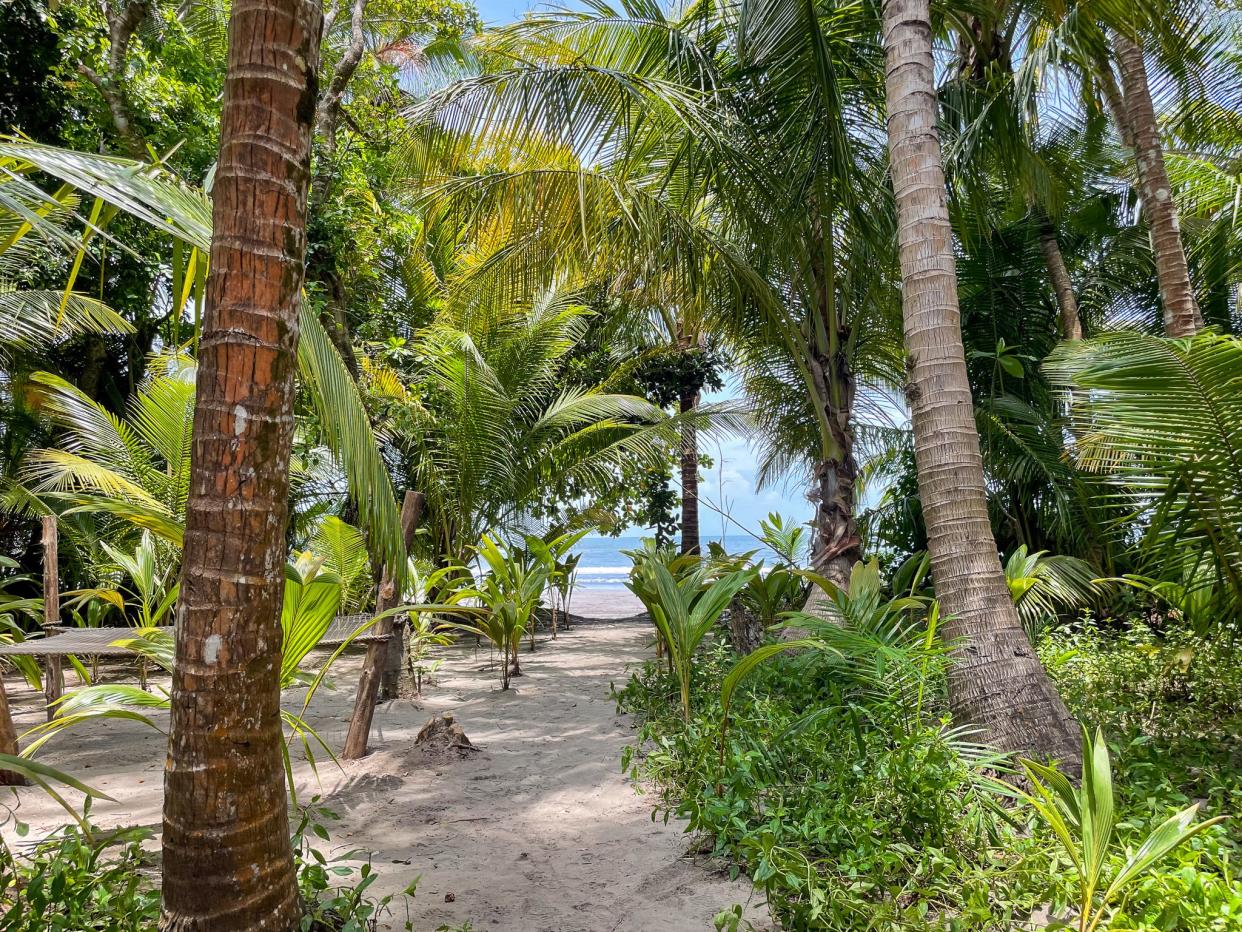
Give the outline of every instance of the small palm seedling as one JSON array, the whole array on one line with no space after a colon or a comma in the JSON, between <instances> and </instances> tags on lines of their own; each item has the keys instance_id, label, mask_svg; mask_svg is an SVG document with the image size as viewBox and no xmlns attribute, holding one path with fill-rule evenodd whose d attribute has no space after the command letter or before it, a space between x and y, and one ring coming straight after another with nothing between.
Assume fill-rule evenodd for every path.
<instances>
[{"instance_id":1,"label":"small palm seedling","mask_svg":"<svg viewBox=\"0 0 1242 932\"><path fill-rule=\"evenodd\" d=\"M723 764L732 698L743 679L763 663L787 650L815 650L829 663L844 705L892 709L900 718L897 724L908 733L926 724L924 711L927 688L943 674L948 662L949 648L937 638L939 611L936 602L913 594L888 599L877 561L854 564L848 587L838 587L824 577L804 571L798 573L822 588L828 597L825 613L787 612L775 628L803 632L808 636L763 645L741 659L723 680L720 755Z\"/></svg>"},{"instance_id":2,"label":"small palm seedling","mask_svg":"<svg viewBox=\"0 0 1242 932\"><path fill-rule=\"evenodd\" d=\"M548 572L544 564L529 553L503 545L485 535L478 548L478 554L489 570L475 587L460 590L456 598L476 598L486 611L473 622L445 621L444 626L472 634L487 640L502 653L501 676L501 690L509 689L512 675L521 675L518 653L522 637L531 622L548 581Z\"/></svg>"},{"instance_id":3,"label":"small palm seedling","mask_svg":"<svg viewBox=\"0 0 1242 932\"><path fill-rule=\"evenodd\" d=\"M655 617L654 607L660 601L660 593L656 583L655 568L661 566L678 581L694 576L700 588L704 585L710 574L707 563L699 555L691 554L679 555L673 547L658 544L652 538L644 538L639 548L620 551L633 562L627 587L640 599L653 621ZM668 656L668 673L673 674L673 662L664 634L657 625L656 644L657 658ZM740 563L734 569L742 568Z\"/></svg>"},{"instance_id":4,"label":"small palm seedling","mask_svg":"<svg viewBox=\"0 0 1242 932\"><path fill-rule=\"evenodd\" d=\"M689 723L691 708L690 690L695 652L726 607L755 574L753 569L739 569L706 583L708 569L705 565L676 579L665 564L654 560L646 569L645 576L654 593L654 598L644 600L668 652L670 666L679 686L683 717Z\"/></svg>"},{"instance_id":5,"label":"small palm seedling","mask_svg":"<svg viewBox=\"0 0 1242 932\"><path fill-rule=\"evenodd\" d=\"M415 698L422 698L423 682L429 682L443 663L443 658L431 658L432 648L446 646L452 643L452 636L441 629L441 624L430 616L420 613L411 616L407 636L405 663L408 674L413 685Z\"/></svg>"},{"instance_id":6,"label":"small palm seedling","mask_svg":"<svg viewBox=\"0 0 1242 932\"><path fill-rule=\"evenodd\" d=\"M1066 611L1073 611L1090 605L1098 598L1106 581L1096 579L1096 574L1084 560L1069 556L1049 555L1044 551L1028 552L1026 545L1020 545L1010 556L1004 567L1006 581L1012 598L1028 636L1033 642L1047 621Z\"/></svg>"},{"instance_id":7,"label":"small palm seedling","mask_svg":"<svg viewBox=\"0 0 1242 932\"><path fill-rule=\"evenodd\" d=\"M806 554L808 531L805 525L796 523L773 511L766 519L760 521L760 539L779 556L778 566L782 564L792 567L798 566Z\"/></svg>"},{"instance_id":8,"label":"small palm seedling","mask_svg":"<svg viewBox=\"0 0 1242 932\"><path fill-rule=\"evenodd\" d=\"M556 536L549 540L543 540L532 535L526 535L526 547L531 556L542 564L547 573L547 582L550 598L550 614L552 638L556 639L557 631L558 599L561 605L567 604L573 577L580 555L569 557L569 551L592 529L588 527ZM533 646L533 629L532 625L532 650Z\"/></svg>"},{"instance_id":9,"label":"small palm seedling","mask_svg":"<svg viewBox=\"0 0 1242 932\"><path fill-rule=\"evenodd\" d=\"M1007 789L1029 803L1054 834L1077 874L1079 894L1075 924L1060 923L1050 928L1077 928L1079 932L1093 932L1107 927L1111 917L1124 900L1127 889L1163 857L1198 834L1225 819L1221 816L1196 823L1197 803L1164 820L1135 850L1119 851L1113 837L1118 818L1114 806L1113 782L1109 753L1102 731L1097 729L1094 737L1083 727L1083 770L1081 787L1076 787L1059 769L1020 758L1031 790L1005 785ZM1117 854L1125 857L1123 865L1107 879L1109 864Z\"/></svg>"}]
</instances>

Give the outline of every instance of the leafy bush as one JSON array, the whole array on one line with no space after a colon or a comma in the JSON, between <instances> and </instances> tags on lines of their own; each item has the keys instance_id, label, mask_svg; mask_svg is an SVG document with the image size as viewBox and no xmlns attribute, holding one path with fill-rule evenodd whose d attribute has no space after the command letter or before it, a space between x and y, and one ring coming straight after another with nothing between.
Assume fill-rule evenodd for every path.
<instances>
[{"instance_id":1,"label":"leafy bush","mask_svg":"<svg viewBox=\"0 0 1242 932\"><path fill-rule=\"evenodd\" d=\"M990 761L949 725L937 681L928 681L925 716L912 720L907 688L890 692L854 690L840 673L840 657L814 650L782 657L753 671L735 692L723 763L719 753L720 685L736 659L722 642L706 646L692 672L693 714L687 725L677 710L678 684L652 662L616 693L620 707L642 718L636 744L626 749L622 764L632 776L654 785L656 814L687 819L687 829L709 839L711 852L749 874L786 930L1034 930L1071 915L1080 893L1076 875L1053 834L1032 809L1001 797L984 768ZM1236 889L1237 846L1227 825L1210 828L1170 854L1133 884L1111 928L1169 932L1220 932L1242 929L1242 892ZM1148 750L1136 755L1129 747L1118 757L1116 844L1103 873L1113 876L1156 826L1187 805L1178 767L1159 769L1165 754L1146 736ZM1207 815L1219 814L1224 798L1217 794L1203 807ZM728 913L717 918L730 928Z\"/></svg>"},{"instance_id":2,"label":"leafy bush","mask_svg":"<svg viewBox=\"0 0 1242 932\"><path fill-rule=\"evenodd\" d=\"M78 932L95 929L123 932L155 929L159 918L159 894L150 856L140 846L150 832L134 829L103 833L70 824L37 844L28 856L15 857L5 849L0 867L0 926L12 932Z\"/></svg>"},{"instance_id":3,"label":"leafy bush","mask_svg":"<svg viewBox=\"0 0 1242 932\"><path fill-rule=\"evenodd\" d=\"M315 838L325 842L331 840L327 824L340 818L334 811L318 804L318 798L302 809L292 840L303 911L300 928L304 932L362 932L379 928L379 919L391 914L392 894L377 900L367 896L366 892L378 877L370 863L368 851L351 851L328 858L314 843ZM404 896L413 896L418 882L418 877L404 890ZM404 929L413 929L407 913Z\"/></svg>"},{"instance_id":4,"label":"leafy bush","mask_svg":"<svg viewBox=\"0 0 1242 932\"><path fill-rule=\"evenodd\" d=\"M113 932L155 932L160 914L158 859L141 844L153 835L149 830L132 828L103 831L88 824L89 806L81 822L63 827L35 845L29 852L16 856L0 844L0 927L9 932L85 932L92 929ZM302 810L292 839L303 911L301 932L366 932L379 928L379 921L392 913L393 895L377 899L366 894L377 878L364 852L351 852L327 858L313 842L330 840L326 824L336 819L336 814L316 802ZM404 891L408 897L413 895L417 880ZM413 928L407 917L402 928Z\"/></svg>"}]
</instances>

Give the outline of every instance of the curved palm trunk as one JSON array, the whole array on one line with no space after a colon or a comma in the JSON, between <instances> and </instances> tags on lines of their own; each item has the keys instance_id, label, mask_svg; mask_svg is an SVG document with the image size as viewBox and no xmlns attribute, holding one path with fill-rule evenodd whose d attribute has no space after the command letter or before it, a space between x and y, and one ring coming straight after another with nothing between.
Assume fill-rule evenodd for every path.
<instances>
[{"instance_id":1,"label":"curved palm trunk","mask_svg":"<svg viewBox=\"0 0 1242 932\"><path fill-rule=\"evenodd\" d=\"M1148 223L1161 297L1165 330L1169 337L1191 336L1204 326L1191 282L1176 209L1164 160L1160 133L1151 97L1148 78L1141 47L1120 33L1114 33L1113 40L1121 81L1127 125L1121 134L1134 147L1143 212Z\"/></svg>"},{"instance_id":2,"label":"curved palm trunk","mask_svg":"<svg viewBox=\"0 0 1242 932\"><path fill-rule=\"evenodd\" d=\"M680 464L680 474L682 495L681 536L680 553L685 554L697 554L701 553L699 521L698 471L699 467L696 426L688 422L681 425ZM682 391L679 401L679 409L683 415L692 412L697 408L700 395L696 392Z\"/></svg>"},{"instance_id":3,"label":"curved palm trunk","mask_svg":"<svg viewBox=\"0 0 1242 932\"><path fill-rule=\"evenodd\" d=\"M962 640L950 678L950 701L957 721L982 727L985 739L1004 750L1034 752L1076 763L1079 751L1076 726L1026 638L1011 601L988 520L983 471L961 336L956 276L939 139L928 0L885 0L884 11L890 164L896 198L906 344L910 359L907 391L911 407L917 470L937 593L944 611L946 638Z\"/></svg>"},{"instance_id":4,"label":"curved palm trunk","mask_svg":"<svg viewBox=\"0 0 1242 932\"><path fill-rule=\"evenodd\" d=\"M1041 249L1058 304L1061 338L1068 341L1082 339L1083 335L1081 320L1071 278L1056 236L1055 230L1051 222L1044 222L1040 232Z\"/></svg>"},{"instance_id":5,"label":"curved palm trunk","mask_svg":"<svg viewBox=\"0 0 1242 932\"><path fill-rule=\"evenodd\" d=\"M304 274L306 204L322 9L312 0L244 0L233 5L219 157L214 190L213 233L205 319L200 345L192 465L172 690L171 734L166 768L163 831L163 930L291 930L299 923L299 900L290 846L280 720L281 607L299 303Z\"/></svg>"}]
</instances>

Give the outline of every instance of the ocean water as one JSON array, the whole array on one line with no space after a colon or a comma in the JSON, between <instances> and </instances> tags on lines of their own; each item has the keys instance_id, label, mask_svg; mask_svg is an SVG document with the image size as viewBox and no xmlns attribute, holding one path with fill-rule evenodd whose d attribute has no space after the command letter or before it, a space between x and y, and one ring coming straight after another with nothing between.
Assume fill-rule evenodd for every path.
<instances>
[{"instance_id":1,"label":"ocean water","mask_svg":"<svg viewBox=\"0 0 1242 932\"><path fill-rule=\"evenodd\" d=\"M621 551L641 547L641 538L637 536L626 536L615 538L593 536L583 539L574 550L582 554L578 568L577 587L583 589L624 589L632 562ZM729 553L739 554L757 550L754 560L764 559L769 566L775 560L776 554L755 538L746 534L729 534L722 541ZM711 537L703 536L702 543L705 550Z\"/></svg>"}]
</instances>

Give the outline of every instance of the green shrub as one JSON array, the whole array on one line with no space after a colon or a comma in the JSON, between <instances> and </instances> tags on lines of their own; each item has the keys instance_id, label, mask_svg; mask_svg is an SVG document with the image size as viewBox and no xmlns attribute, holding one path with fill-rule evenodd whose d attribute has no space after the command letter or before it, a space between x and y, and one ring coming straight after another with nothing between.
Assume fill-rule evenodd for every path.
<instances>
[{"instance_id":1,"label":"green shrub","mask_svg":"<svg viewBox=\"0 0 1242 932\"><path fill-rule=\"evenodd\" d=\"M99 830L84 820L53 833L17 857L0 845L0 927L9 932L84 932L101 929L110 932L155 932L160 914L158 858L141 845L153 835L148 829ZM302 905L301 932L367 932L378 928L381 919L392 914L393 895L377 899L366 894L377 877L364 852L349 852L328 858L315 845L313 840L329 841L328 822L338 818L330 809L314 804L302 810L292 839ZM404 893L413 894L417 880ZM403 928L413 928L407 917Z\"/></svg>"},{"instance_id":2,"label":"green shrub","mask_svg":"<svg viewBox=\"0 0 1242 932\"><path fill-rule=\"evenodd\" d=\"M38 843L29 854L15 857L5 849L0 867L0 927L13 932L76 932L107 929L122 932L155 929L159 916L159 892L151 858L140 844L151 832L137 829L102 832L74 825L66 826Z\"/></svg>"},{"instance_id":3,"label":"green shrub","mask_svg":"<svg viewBox=\"0 0 1242 932\"><path fill-rule=\"evenodd\" d=\"M817 651L786 656L753 672L734 695L723 766L719 754L720 684L736 659L723 643L711 643L700 653L691 680L694 713L687 725L678 712L678 684L652 662L616 693L620 707L641 717L637 740L623 755L629 775L653 786L656 815L687 819L687 831L702 833L714 854L750 876L784 930L987 930L991 932L1042 929L1054 918L1070 917L1079 891L1070 863L1034 810L1001 797L981 768L987 761L962 733L949 729L940 689L929 689L927 716L914 722L900 693L852 693L834 673L834 658ZM1235 878L1238 853L1229 823L1207 830L1173 852L1135 883L1110 927L1148 932L1228 932L1242 929L1242 893ZM1158 741L1139 735L1140 744L1118 755L1116 848L1105 871L1111 876L1152 829L1189 803L1180 784L1182 766L1168 764ZM1190 783L1209 789L1219 785L1210 777ZM733 915L725 911L717 919L728 929ZM1218 814L1219 806L1209 800L1204 814Z\"/></svg>"}]
</instances>

